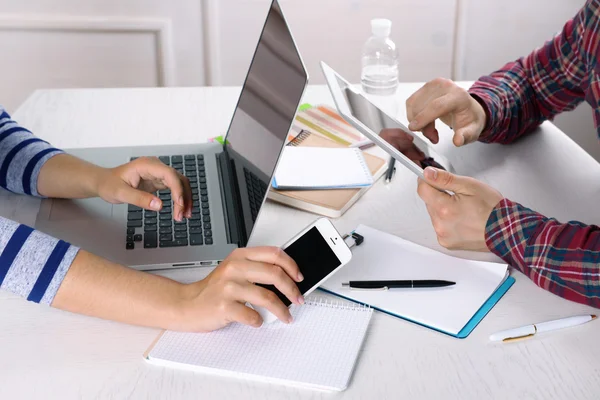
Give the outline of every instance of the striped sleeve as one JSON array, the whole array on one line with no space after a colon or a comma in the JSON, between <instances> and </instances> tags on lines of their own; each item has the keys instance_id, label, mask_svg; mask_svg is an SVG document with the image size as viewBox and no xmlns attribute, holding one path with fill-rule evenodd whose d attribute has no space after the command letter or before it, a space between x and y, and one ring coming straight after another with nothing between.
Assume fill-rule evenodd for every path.
<instances>
[{"instance_id":1,"label":"striped sleeve","mask_svg":"<svg viewBox=\"0 0 600 400\"><path fill-rule=\"evenodd\" d=\"M61 240L58 240L24 225L19 224L13 221L0 217L0 289L6 290L26 298L33 302L51 305L61 283L69 269L79 249Z\"/></svg>"},{"instance_id":2,"label":"striped sleeve","mask_svg":"<svg viewBox=\"0 0 600 400\"><path fill-rule=\"evenodd\" d=\"M55 239L31 228L7 219L0 217L0 289L6 290L26 298L30 301L50 305L54 298L79 249L63 241ZM46 142L34 136L31 132L17 124L0 105L0 187L16 193L39 196L37 186L39 173L45 162L62 151L51 146Z\"/></svg>"},{"instance_id":3,"label":"striped sleeve","mask_svg":"<svg viewBox=\"0 0 600 400\"><path fill-rule=\"evenodd\" d=\"M0 105L0 187L16 193L38 196L37 185L39 173L44 163L54 156L63 152L53 147L46 142L36 137L28 130L18 125Z\"/></svg>"},{"instance_id":4,"label":"striped sleeve","mask_svg":"<svg viewBox=\"0 0 600 400\"><path fill-rule=\"evenodd\" d=\"M486 242L489 249L509 264L522 272L540 287L566 299L600 308L600 227L572 221L563 224L554 219L545 217L517 203L504 199L498 204L489 217L486 228Z\"/></svg>"}]
</instances>

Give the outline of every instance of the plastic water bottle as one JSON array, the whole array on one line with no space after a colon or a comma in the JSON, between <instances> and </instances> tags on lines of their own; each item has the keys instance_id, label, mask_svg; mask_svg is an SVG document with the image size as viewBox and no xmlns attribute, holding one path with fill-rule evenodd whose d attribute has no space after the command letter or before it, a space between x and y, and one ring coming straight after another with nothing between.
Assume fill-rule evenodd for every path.
<instances>
[{"instance_id":1,"label":"plastic water bottle","mask_svg":"<svg viewBox=\"0 0 600 400\"><path fill-rule=\"evenodd\" d=\"M389 19L373 19L371 22L372 36L368 39L363 48L362 57L362 67L361 80L363 91L366 93L376 95L390 95L395 94L398 84L398 52L394 43L390 38L392 23Z\"/></svg>"}]
</instances>

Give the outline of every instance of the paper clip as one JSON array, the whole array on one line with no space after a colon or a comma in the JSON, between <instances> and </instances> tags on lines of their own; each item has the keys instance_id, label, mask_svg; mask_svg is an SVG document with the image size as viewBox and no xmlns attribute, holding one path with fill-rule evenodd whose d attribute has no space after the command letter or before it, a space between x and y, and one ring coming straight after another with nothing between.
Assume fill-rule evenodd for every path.
<instances>
[{"instance_id":1,"label":"paper clip","mask_svg":"<svg viewBox=\"0 0 600 400\"><path fill-rule=\"evenodd\" d=\"M351 249L356 246L360 246L364 241L364 237L356 232L352 232L351 234L347 234L343 236L343 239L346 243L350 249Z\"/></svg>"}]
</instances>

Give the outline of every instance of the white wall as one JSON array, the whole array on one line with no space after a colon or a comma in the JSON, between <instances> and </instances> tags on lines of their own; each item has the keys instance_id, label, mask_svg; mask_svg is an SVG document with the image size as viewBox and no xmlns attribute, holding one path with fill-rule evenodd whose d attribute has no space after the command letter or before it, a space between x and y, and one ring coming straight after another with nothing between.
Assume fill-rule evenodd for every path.
<instances>
[{"instance_id":1,"label":"white wall","mask_svg":"<svg viewBox=\"0 0 600 400\"><path fill-rule=\"evenodd\" d=\"M437 76L451 77L456 0L283 0L281 4L308 69L311 83L325 83L318 63L323 59L351 81L360 81L361 52L363 44L370 35L370 19L383 16L393 21L392 38L400 49L401 57L400 79L406 81L417 81ZM209 57L215 71L212 84L238 84L242 81L271 0L242 1L238 0L208 0L212 5L209 19L219 21L214 27L212 37L219 52Z\"/></svg>"},{"instance_id":2,"label":"white wall","mask_svg":"<svg viewBox=\"0 0 600 400\"><path fill-rule=\"evenodd\" d=\"M0 0L0 53L4 55L0 68L0 102L12 111L36 88L233 85L241 85L257 40L270 0L10 0ZM307 65L312 83L323 83L318 61L326 60L351 80L359 81L361 48L369 33L369 19L386 16L393 21L393 39L399 47L401 56L400 78L404 81L426 81L438 76L472 80L501 66L507 61L526 54L552 36L584 4L582 0L280 0ZM557 118L556 123L588 151L600 160L600 147L594 130L589 107L584 106L572 113Z\"/></svg>"},{"instance_id":3,"label":"white wall","mask_svg":"<svg viewBox=\"0 0 600 400\"><path fill-rule=\"evenodd\" d=\"M202 4L200 0L178 0L174 1L152 0L0 0L0 54L4 55L0 66L0 102L13 111L35 88L60 87L119 87L185 85L203 85L205 81Z\"/></svg>"}]
</instances>

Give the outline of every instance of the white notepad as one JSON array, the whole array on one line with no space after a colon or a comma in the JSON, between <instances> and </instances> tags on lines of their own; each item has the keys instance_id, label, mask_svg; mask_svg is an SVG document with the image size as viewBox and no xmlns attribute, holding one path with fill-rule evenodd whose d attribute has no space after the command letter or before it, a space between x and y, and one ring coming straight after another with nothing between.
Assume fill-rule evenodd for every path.
<instances>
[{"instance_id":1,"label":"white notepad","mask_svg":"<svg viewBox=\"0 0 600 400\"><path fill-rule=\"evenodd\" d=\"M258 379L262 381L327 390L343 390L347 387L372 315L372 309L363 306L345 303L339 303L311 298L302 306L291 305L291 312L295 321L289 325L278 322L263 325L260 329L237 324L232 324L220 330L209 333L184 333L165 331L146 353L146 359L153 364L182 368L240 378Z\"/></svg>"},{"instance_id":2,"label":"white notepad","mask_svg":"<svg viewBox=\"0 0 600 400\"><path fill-rule=\"evenodd\" d=\"M504 264L461 259L421 246L398 237L360 224L356 232L364 236L364 242L359 246L354 247L352 260L343 268L327 280L321 287L328 291L348 299L372 306L376 309L386 312L454 336L458 335L488 300L508 278L508 266ZM354 280L412 280L438 279L456 282L456 285L443 288L427 289L394 289L386 291L376 290L356 290L342 287L342 283Z\"/></svg>"},{"instance_id":3,"label":"white notepad","mask_svg":"<svg viewBox=\"0 0 600 400\"><path fill-rule=\"evenodd\" d=\"M357 148L334 148L300 147L285 146L273 180L273 187L282 190L302 190L356 188L370 186L374 181L361 150Z\"/></svg>"}]
</instances>

